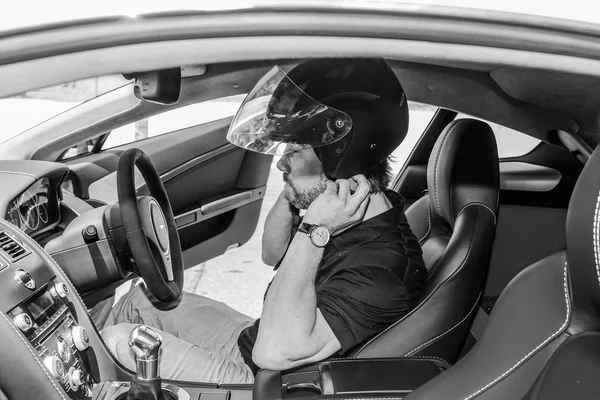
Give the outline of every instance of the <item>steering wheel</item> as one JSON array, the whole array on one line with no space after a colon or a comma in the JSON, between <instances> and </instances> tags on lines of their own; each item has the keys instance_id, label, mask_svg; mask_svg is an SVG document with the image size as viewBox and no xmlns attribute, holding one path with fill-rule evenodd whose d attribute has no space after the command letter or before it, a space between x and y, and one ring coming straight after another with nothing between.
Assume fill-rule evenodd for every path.
<instances>
[{"instance_id":1,"label":"steering wheel","mask_svg":"<svg viewBox=\"0 0 600 400\"><path fill-rule=\"evenodd\" d=\"M117 169L117 181L118 197L121 217L126 237L134 260L140 275L144 280L148 289L155 298L163 303L170 303L178 301L182 297L184 272L182 252L174 216L170 203L161 179L154 165L148 156L141 149L133 148L125 151L119 158ZM143 177L149 190L150 196L137 196L136 191L134 169L136 165Z\"/></svg>"}]
</instances>

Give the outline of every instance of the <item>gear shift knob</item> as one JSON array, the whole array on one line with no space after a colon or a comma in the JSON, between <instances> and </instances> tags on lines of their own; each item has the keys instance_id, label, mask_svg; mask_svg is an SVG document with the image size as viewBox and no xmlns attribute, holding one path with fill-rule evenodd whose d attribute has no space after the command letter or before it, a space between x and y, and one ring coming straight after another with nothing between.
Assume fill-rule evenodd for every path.
<instances>
[{"instance_id":1,"label":"gear shift knob","mask_svg":"<svg viewBox=\"0 0 600 400\"><path fill-rule=\"evenodd\" d=\"M135 356L137 369L137 378L141 380L155 380L160 378L159 367L160 356L159 353L162 342L162 338L152 329L144 325L139 325L133 329L130 335L128 343Z\"/></svg>"}]
</instances>

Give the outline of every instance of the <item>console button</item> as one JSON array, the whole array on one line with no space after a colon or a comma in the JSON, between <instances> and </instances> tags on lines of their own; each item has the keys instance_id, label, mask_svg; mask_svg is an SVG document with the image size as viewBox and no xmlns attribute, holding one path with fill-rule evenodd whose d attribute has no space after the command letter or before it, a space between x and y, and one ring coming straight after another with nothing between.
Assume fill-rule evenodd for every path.
<instances>
[{"instance_id":1,"label":"console button","mask_svg":"<svg viewBox=\"0 0 600 400\"><path fill-rule=\"evenodd\" d=\"M14 317L14 322L17 327L24 332L25 332L33 327L33 322L31 318L28 314L24 313L21 313Z\"/></svg>"},{"instance_id":2,"label":"console button","mask_svg":"<svg viewBox=\"0 0 600 400\"><path fill-rule=\"evenodd\" d=\"M69 379L70 379L71 385L75 387L75 388L79 388L85 381L83 372L79 369L75 369L71 371Z\"/></svg>"},{"instance_id":3,"label":"console button","mask_svg":"<svg viewBox=\"0 0 600 400\"><path fill-rule=\"evenodd\" d=\"M57 282L50 290L51 295L56 299L62 299L66 298L69 292L68 286L63 282Z\"/></svg>"},{"instance_id":4,"label":"console button","mask_svg":"<svg viewBox=\"0 0 600 400\"><path fill-rule=\"evenodd\" d=\"M43 360L44 364L49 371L52 376L56 378L61 378L64 374L64 367L62 362L57 356L53 355L54 356L48 356Z\"/></svg>"},{"instance_id":5,"label":"console button","mask_svg":"<svg viewBox=\"0 0 600 400\"><path fill-rule=\"evenodd\" d=\"M71 349L67 341L63 336L59 336L57 339L57 347L58 353L60 357L64 362L68 363L71 359Z\"/></svg>"},{"instance_id":6,"label":"console button","mask_svg":"<svg viewBox=\"0 0 600 400\"><path fill-rule=\"evenodd\" d=\"M72 327L72 337L76 348L80 351L86 350L89 346L89 338L88 334L86 330L83 326L76 326L78 325Z\"/></svg>"}]
</instances>

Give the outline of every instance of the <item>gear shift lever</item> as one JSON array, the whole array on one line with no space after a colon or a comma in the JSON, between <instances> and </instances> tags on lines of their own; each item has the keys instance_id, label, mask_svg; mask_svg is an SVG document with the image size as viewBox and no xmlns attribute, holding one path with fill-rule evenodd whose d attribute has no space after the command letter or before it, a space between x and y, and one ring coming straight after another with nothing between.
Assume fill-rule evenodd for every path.
<instances>
[{"instance_id":1,"label":"gear shift lever","mask_svg":"<svg viewBox=\"0 0 600 400\"><path fill-rule=\"evenodd\" d=\"M160 355L159 354L162 341L161 337L152 329L144 325L139 325L131 332L128 343L135 356L137 369L136 377L132 380L130 389L127 393L127 400L166 400L165 395L161 389L161 380L159 372Z\"/></svg>"},{"instance_id":2,"label":"gear shift lever","mask_svg":"<svg viewBox=\"0 0 600 400\"><path fill-rule=\"evenodd\" d=\"M144 325L138 325L131 333L128 342L135 356L137 369L137 379L146 381L160 379L159 367L160 357L159 353L162 342L162 338L152 329Z\"/></svg>"}]
</instances>

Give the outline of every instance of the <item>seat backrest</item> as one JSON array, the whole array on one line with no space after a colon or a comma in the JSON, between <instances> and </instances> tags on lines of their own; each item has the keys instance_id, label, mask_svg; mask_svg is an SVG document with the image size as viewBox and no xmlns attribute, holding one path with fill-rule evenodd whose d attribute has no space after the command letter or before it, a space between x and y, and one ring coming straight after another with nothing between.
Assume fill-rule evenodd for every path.
<instances>
[{"instance_id":1,"label":"seat backrest","mask_svg":"<svg viewBox=\"0 0 600 400\"><path fill-rule=\"evenodd\" d=\"M567 217L567 248L528 267L515 277L502 293L492 312L483 335L470 352L452 367L408 396L410 400L437 398L471 400L521 399L531 392L533 383L560 346L568 354L581 339L569 345L565 340L586 332L596 332L600 330L600 172L600 150L596 149L586 164L576 185L570 202ZM580 368L577 364L570 368Z\"/></svg>"},{"instance_id":2,"label":"seat backrest","mask_svg":"<svg viewBox=\"0 0 600 400\"><path fill-rule=\"evenodd\" d=\"M495 230L499 185L499 165L497 147L492 129L482 121L463 119L451 123L437 140L429 160L427 175L429 193L410 207L406 213L410 224L422 247L424 260L429 272L428 283L416 307L406 316L358 349L353 356L364 357L391 356L435 356L450 363L455 360L464 342L485 281Z\"/></svg>"}]
</instances>

